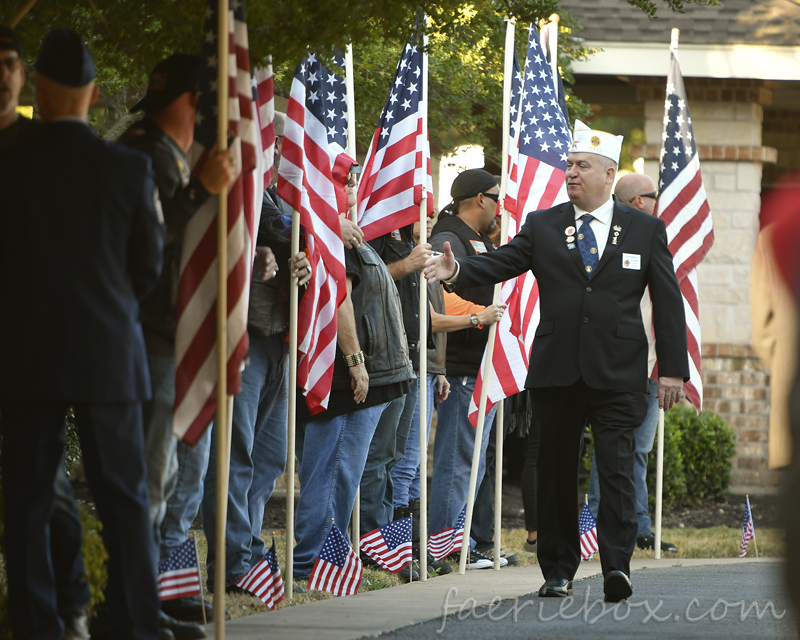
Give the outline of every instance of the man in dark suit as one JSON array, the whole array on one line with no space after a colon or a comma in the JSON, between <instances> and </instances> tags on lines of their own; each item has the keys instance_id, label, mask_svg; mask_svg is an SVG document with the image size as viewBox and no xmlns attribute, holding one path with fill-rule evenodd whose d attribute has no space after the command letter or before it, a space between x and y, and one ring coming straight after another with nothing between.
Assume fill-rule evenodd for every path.
<instances>
[{"instance_id":1,"label":"man in dark suit","mask_svg":"<svg viewBox=\"0 0 800 640\"><path fill-rule=\"evenodd\" d=\"M592 425L601 492L598 519L598 534L606 601L617 602L631 595L630 560L637 537L636 498L633 476L635 429L645 417L648 402L647 341L638 304L648 284L653 302L659 371L659 406L667 410L682 397L682 384L688 377L686 330L682 301L662 221L611 199L622 138L591 129L576 120L573 146L567 160L566 184L570 202L529 214L521 233L499 250L456 261L448 245L443 255L430 259L424 275L430 280L443 280L448 288L457 290L508 280L530 269L536 275L540 294L541 316L532 349L526 387L533 390L534 409L542 431L538 469L540 522L538 556L546 582L539 591L539 596L566 596L572 593L572 580L580 562L576 495L581 434L587 421Z\"/></svg>"},{"instance_id":2,"label":"man in dark suit","mask_svg":"<svg viewBox=\"0 0 800 640\"><path fill-rule=\"evenodd\" d=\"M103 539L108 552L107 627L92 636L148 640L173 637L171 633L159 635L153 539L150 531L144 466L141 403L149 394L149 379L137 301L156 283L161 266L164 231L149 158L99 139L89 130L87 112L98 96L92 57L77 34L70 30L53 30L46 38L36 64L36 94L43 125L36 137L0 155L0 298L0 408L2 412L2 466L10 624L15 638L58 640L64 636L64 622L59 618L49 541L56 471L63 451L66 406L74 406L88 481L103 524Z\"/></svg>"}]
</instances>

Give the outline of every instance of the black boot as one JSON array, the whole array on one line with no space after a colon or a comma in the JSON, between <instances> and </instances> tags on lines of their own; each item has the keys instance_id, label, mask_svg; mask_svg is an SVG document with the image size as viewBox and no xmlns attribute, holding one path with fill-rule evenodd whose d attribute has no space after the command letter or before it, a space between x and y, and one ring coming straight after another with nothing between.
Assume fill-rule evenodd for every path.
<instances>
[{"instance_id":1,"label":"black boot","mask_svg":"<svg viewBox=\"0 0 800 640\"><path fill-rule=\"evenodd\" d=\"M406 506L402 507L398 507L394 509L393 516L393 521L401 520L409 515L409 507Z\"/></svg>"},{"instance_id":2,"label":"black boot","mask_svg":"<svg viewBox=\"0 0 800 640\"><path fill-rule=\"evenodd\" d=\"M410 501L407 511L412 514L412 544L417 547L419 547L420 539L420 531L419 520L420 512L420 500Z\"/></svg>"}]
</instances>

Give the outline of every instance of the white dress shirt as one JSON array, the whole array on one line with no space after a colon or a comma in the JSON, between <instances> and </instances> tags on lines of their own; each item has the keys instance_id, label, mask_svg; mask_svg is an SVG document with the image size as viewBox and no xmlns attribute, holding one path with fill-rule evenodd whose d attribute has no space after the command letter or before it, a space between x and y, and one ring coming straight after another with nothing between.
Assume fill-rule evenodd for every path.
<instances>
[{"instance_id":1,"label":"white dress shirt","mask_svg":"<svg viewBox=\"0 0 800 640\"><path fill-rule=\"evenodd\" d=\"M589 224L595 236L597 245L598 255L598 260L601 259L608 240L609 232L613 214L614 201L612 197L607 202L591 212L584 211L574 204L575 216L577 233L581 232L580 228L583 223L581 217L589 212L594 218Z\"/></svg>"}]
</instances>

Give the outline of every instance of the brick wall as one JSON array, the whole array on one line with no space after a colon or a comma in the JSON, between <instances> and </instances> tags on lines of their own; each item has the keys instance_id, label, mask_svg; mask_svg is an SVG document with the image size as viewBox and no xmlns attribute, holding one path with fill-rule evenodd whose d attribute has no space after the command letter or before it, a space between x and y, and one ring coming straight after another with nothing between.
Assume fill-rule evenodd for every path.
<instances>
[{"instance_id":1,"label":"brick wall","mask_svg":"<svg viewBox=\"0 0 800 640\"><path fill-rule=\"evenodd\" d=\"M733 462L732 489L738 493L770 493L775 490L778 480L777 472L767 469L767 452L769 405L769 375L761 361L749 345L718 343L702 345L702 369L704 389L704 409L713 411L722 417L736 433L736 455Z\"/></svg>"}]
</instances>

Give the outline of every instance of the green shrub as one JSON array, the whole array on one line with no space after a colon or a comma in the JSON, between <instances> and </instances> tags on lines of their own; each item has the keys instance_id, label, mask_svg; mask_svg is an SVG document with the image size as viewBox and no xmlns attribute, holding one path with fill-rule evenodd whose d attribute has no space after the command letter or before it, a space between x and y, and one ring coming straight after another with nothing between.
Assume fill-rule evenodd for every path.
<instances>
[{"instance_id":1,"label":"green shrub","mask_svg":"<svg viewBox=\"0 0 800 640\"><path fill-rule=\"evenodd\" d=\"M682 432L670 418L674 410L665 415L663 486L662 492L664 509L671 509L676 507L685 500L687 493L687 485L684 470L684 456L685 446ZM655 506L656 470L656 456L657 442L654 442L653 449L650 454L648 462L647 480L650 512L654 512Z\"/></svg>"},{"instance_id":2,"label":"green shrub","mask_svg":"<svg viewBox=\"0 0 800 640\"><path fill-rule=\"evenodd\" d=\"M89 515L84 505L79 505L83 529L82 552L85 566L86 578L89 585L91 596L89 604L90 611L94 611L98 605L105 601L104 590L108 579L107 566L108 554L105 548L101 537L102 523Z\"/></svg>"}]
</instances>

